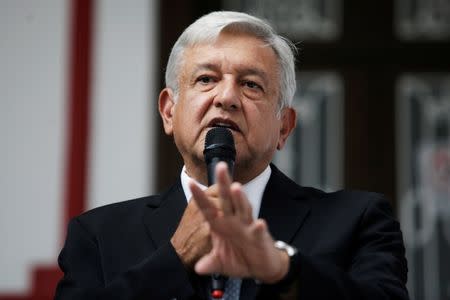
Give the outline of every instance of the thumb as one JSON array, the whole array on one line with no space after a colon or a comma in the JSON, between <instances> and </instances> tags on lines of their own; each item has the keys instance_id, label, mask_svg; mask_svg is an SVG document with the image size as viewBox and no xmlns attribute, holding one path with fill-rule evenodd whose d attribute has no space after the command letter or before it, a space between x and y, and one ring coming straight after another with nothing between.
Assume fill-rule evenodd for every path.
<instances>
[{"instance_id":1,"label":"thumb","mask_svg":"<svg viewBox=\"0 0 450 300\"><path fill-rule=\"evenodd\" d=\"M195 265L195 271L199 274L206 274L219 273L221 268L220 267L220 263L216 256L211 253L209 253L201 258Z\"/></svg>"}]
</instances>

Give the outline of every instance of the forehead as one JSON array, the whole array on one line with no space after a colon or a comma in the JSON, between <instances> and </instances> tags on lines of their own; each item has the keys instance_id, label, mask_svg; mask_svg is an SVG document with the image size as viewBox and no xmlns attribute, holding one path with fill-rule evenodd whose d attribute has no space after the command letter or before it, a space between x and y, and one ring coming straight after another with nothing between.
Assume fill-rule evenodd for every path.
<instances>
[{"instance_id":1,"label":"forehead","mask_svg":"<svg viewBox=\"0 0 450 300\"><path fill-rule=\"evenodd\" d=\"M274 70L278 71L278 60L274 50L266 43L262 40L248 34L241 34L222 32L215 41L208 43L199 43L185 49L183 55L182 72L191 72L202 66L216 67L225 72L235 72L244 69L254 69L260 72L275 73Z\"/></svg>"}]
</instances>

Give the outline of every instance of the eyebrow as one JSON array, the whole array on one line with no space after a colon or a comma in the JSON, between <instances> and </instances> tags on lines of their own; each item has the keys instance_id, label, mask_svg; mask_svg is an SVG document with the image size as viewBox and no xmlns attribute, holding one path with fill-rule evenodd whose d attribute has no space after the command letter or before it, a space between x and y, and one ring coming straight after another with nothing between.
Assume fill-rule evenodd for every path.
<instances>
[{"instance_id":1,"label":"eyebrow","mask_svg":"<svg viewBox=\"0 0 450 300\"><path fill-rule=\"evenodd\" d=\"M269 81L269 79L267 73L259 68L256 67L238 66L238 73L240 77L245 76L251 75L255 75L261 78L264 82L264 84L268 85ZM202 63L198 65L195 68L193 73L194 75L201 71L206 70L218 72L220 72L220 66L219 64L211 63Z\"/></svg>"},{"instance_id":2,"label":"eyebrow","mask_svg":"<svg viewBox=\"0 0 450 300\"><path fill-rule=\"evenodd\" d=\"M202 63L198 65L197 65L194 70L193 74L197 74L200 71L208 70L213 71L218 71L220 70L220 66L216 64L212 63Z\"/></svg>"}]
</instances>

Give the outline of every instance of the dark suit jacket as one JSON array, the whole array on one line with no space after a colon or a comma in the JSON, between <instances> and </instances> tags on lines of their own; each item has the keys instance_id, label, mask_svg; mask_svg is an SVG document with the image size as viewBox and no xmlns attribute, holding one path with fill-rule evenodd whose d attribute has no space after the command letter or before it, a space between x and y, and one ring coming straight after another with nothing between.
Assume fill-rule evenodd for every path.
<instances>
[{"instance_id":1,"label":"dark suit jacket","mask_svg":"<svg viewBox=\"0 0 450 300\"><path fill-rule=\"evenodd\" d=\"M280 298L297 299L408 299L408 294L405 288L407 268L402 237L398 223L392 216L388 202L379 194L354 191L343 191L327 193L311 188L300 187L284 175L272 165L272 174L264 193L259 217L265 219L275 240L282 240L299 248L299 254L292 262L288 276L281 283L274 285L258 285L251 279L244 280L241 290L241 299L276 299ZM180 182L178 182L163 194L114 204L92 210L72 219L69 225L66 242L59 256L59 264L65 275L57 287L55 299L205 299L209 278L198 276L185 269L169 241L176 229L187 203Z\"/></svg>"}]
</instances>

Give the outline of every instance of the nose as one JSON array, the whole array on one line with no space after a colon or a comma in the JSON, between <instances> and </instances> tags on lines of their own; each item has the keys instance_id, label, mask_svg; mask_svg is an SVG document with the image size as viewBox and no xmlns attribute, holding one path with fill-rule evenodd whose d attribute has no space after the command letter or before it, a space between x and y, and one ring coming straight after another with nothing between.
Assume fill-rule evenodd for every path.
<instances>
[{"instance_id":1,"label":"nose","mask_svg":"<svg viewBox=\"0 0 450 300\"><path fill-rule=\"evenodd\" d=\"M214 98L213 103L215 107L221 108L225 110L236 110L240 109L241 105L240 98L240 93L238 84L231 78L224 78L220 83L218 87L218 91Z\"/></svg>"}]
</instances>

